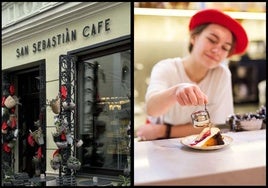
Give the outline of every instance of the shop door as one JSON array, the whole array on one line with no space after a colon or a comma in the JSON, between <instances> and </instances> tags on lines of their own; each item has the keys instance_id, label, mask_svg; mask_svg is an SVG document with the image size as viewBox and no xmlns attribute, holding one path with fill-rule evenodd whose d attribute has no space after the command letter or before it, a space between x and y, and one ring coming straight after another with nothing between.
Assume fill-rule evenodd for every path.
<instances>
[{"instance_id":1,"label":"shop door","mask_svg":"<svg viewBox=\"0 0 268 188\"><path fill-rule=\"evenodd\" d=\"M45 169L45 158L44 160L45 152L45 124L46 126L45 119L46 121L45 114L46 101L45 90L45 83L44 64L39 65L41 66L17 72L16 75L18 90L18 95L20 99L21 104L18 109L19 129L18 155L18 171L28 173L30 177L39 176ZM44 142L40 143L34 140L31 143L29 136L40 128L42 130ZM39 150L42 156L39 160L35 160Z\"/></svg>"}]
</instances>

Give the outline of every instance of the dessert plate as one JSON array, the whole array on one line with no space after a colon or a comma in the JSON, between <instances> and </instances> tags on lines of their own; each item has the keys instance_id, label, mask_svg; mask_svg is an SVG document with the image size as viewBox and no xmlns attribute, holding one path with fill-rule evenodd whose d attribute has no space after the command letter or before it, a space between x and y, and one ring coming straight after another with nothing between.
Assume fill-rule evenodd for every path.
<instances>
[{"instance_id":1,"label":"dessert plate","mask_svg":"<svg viewBox=\"0 0 268 188\"><path fill-rule=\"evenodd\" d=\"M194 145L190 145L194 142L194 139L199 135L190 135L192 136L188 136L181 139L181 143L186 146L194 149L203 150L214 150L223 148L229 145L233 140L231 137L224 135L222 135L223 137L224 144L222 145L211 146L203 147Z\"/></svg>"}]
</instances>

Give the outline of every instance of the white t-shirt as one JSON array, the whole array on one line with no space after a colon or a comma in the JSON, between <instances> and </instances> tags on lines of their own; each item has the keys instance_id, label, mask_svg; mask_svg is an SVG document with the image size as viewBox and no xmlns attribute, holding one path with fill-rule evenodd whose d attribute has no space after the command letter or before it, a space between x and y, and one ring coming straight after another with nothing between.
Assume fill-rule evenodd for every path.
<instances>
[{"instance_id":1,"label":"white t-shirt","mask_svg":"<svg viewBox=\"0 0 268 188\"><path fill-rule=\"evenodd\" d=\"M220 64L218 67L210 70L207 75L201 82L197 84L200 88L207 96L209 102L207 106L207 109L210 115L211 122L215 124L224 124L228 116L234 113L233 104L232 86L231 77L231 73L229 69L226 65ZM145 96L145 102L152 93L166 89L179 83L192 83L196 84L190 80L185 71L181 58L171 58L160 61L153 68L151 74L150 82ZM191 122L191 114L195 111L200 110L204 110L205 106L182 106L178 103L174 104L169 111L160 118L165 122L174 125L183 124ZM158 117L150 117L153 119Z\"/></svg>"}]
</instances>

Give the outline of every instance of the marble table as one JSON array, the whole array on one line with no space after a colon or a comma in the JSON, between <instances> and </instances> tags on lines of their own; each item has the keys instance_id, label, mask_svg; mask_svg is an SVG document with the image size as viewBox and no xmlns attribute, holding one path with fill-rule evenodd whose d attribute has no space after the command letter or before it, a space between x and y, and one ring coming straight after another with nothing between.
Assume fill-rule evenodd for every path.
<instances>
[{"instance_id":1,"label":"marble table","mask_svg":"<svg viewBox=\"0 0 268 188\"><path fill-rule=\"evenodd\" d=\"M199 150L193 149L184 145L179 141L184 138L167 139L151 141L134 141L134 185L266 185L266 129L263 129L255 131L231 132L224 132L223 135L227 135L234 140L229 145L223 148L215 150Z\"/></svg>"}]
</instances>

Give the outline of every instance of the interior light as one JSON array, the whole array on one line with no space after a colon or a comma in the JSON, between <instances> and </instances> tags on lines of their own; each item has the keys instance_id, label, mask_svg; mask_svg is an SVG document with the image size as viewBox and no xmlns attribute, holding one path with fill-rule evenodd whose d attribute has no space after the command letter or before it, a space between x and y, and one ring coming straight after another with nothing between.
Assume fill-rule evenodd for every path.
<instances>
[{"instance_id":1,"label":"interior light","mask_svg":"<svg viewBox=\"0 0 268 188\"><path fill-rule=\"evenodd\" d=\"M149 8L134 8L134 15L140 15L161 16L165 16L186 17L190 17L195 14L198 10L187 10L171 9L167 9ZM236 19L245 19L262 20L266 20L266 13L260 12L237 12L225 11L225 13Z\"/></svg>"}]
</instances>

